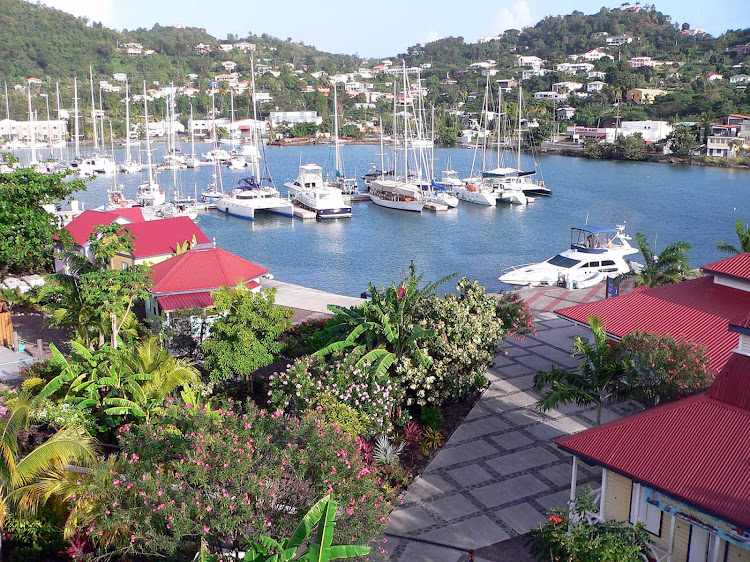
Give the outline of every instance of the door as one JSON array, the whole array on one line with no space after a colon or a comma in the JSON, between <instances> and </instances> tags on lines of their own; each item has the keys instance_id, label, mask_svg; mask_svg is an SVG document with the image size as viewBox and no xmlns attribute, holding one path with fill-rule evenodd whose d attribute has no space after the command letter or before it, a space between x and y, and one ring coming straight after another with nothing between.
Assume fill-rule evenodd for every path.
<instances>
[{"instance_id":1,"label":"door","mask_svg":"<svg viewBox=\"0 0 750 562\"><path fill-rule=\"evenodd\" d=\"M710 536L708 532L698 527L691 525L689 544L689 548L687 562L707 562L708 558L709 537Z\"/></svg>"}]
</instances>

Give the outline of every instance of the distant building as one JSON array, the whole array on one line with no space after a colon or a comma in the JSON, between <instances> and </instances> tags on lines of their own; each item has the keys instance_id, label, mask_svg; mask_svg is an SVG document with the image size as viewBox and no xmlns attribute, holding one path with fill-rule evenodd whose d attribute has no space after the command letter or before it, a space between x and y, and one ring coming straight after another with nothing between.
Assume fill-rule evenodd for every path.
<instances>
[{"instance_id":1,"label":"distant building","mask_svg":"<svg viewBox=\"0 0 750 562\"><path fill-rule=\"evenodd\" d=\"M554 100L556 101L567 100L567 95L560 92L552 91L540 91L533 94L534 99L540 100L545 99Z\"/></svg>"},{"instance_id":2,"label":"distant building","mask_svg":"<svg viewBox=\"0 0 750 562\"><path fill-rule=\"evenodd\" d=\"M112 78L116 81L123 82L127 80L127 74L125 73L114 73Z\"/></svg>"},{"instance_id":3,"label":"distant building","mask_svg":"<svg viewBox=\"0 0 750 562\"><path fill-rule=\"evenodd\" d=\"M514 79L500 79L495 81L497 82L499 88L506 92L510 92L512 88L517 87L519 83Z\"/></svg>"},{"instance_id":4,"label":"distant building","mask_svg":"<svg viewBox=\"0 0 750 562\"><path fill-rule=\"evenodd\" d=\"M0 137L14 137L20 139L31 139L33 130L35 139L40 140L56 140L63 139L67 140L68 136L68 122L64 119L45 121L47 120L22 121L18 121L10 119L2 119L0 122Z\"/></svg>"},{"instance_id":5,"label":"distant building","mask_svg":"<svg viewBox=\"0 0 750 562\"><path fill-rule=\"evenodd\" d=\"M563 72L571 74L575 74L580 71L586 72L590 71L594 69L594 64L590 63L576 63L578 62L570 63L561 63L556 65L556 70L559 72Z\"/></svg>"},{"instance_id":6,"label":"distant building","mask_svg":"<svg viewBox=\"0 0 750 562\"><path fill-rule=\"evenodd\" d=\"M739 74L730 77L729 82L733 84L744 84L750 82L750 75L744 74Z\"/></svg>"},{"instance_id":7,"label":"distant building","mask_svg":"<svg viewBox=\"0 0 750 562\"><path fill-rule=\"evenodd\" d=\"M303 123L312 123L318 125L322 124L322 117L318 116L317 111L272 111L270 114L270 118L271 126L275 128L282 124L287 124L291 125Z\"/></svg>"},{"instance_id":8,"label":"distant building","mask_svg":"<svg viewBox=\"0 0 750 562\"><path fill-rule=\"evenodd\" d=\"M582 83L569 81L565 81L552 84L552 92L565 93L581 90L584 86Z\"/></svg>"},{"instance_id":9,"label":"distant building","mask_svg":"<svg viewBox=\"0 0 750 562\"><path fill-rule=\"evenodd\" d=\"M516 67L530 67L533 69L539 69L545 61L537 56L526 56L518 55L515 64Z\"/></svg>"},{"instance_id":10,"label":"distant building","mask_svg":"<svg viewBox=\"0 0 750 562\"><path fill-rule=\"evenodd\" d=\"M543 68L539 68L535 69L526 69L522 71L522 80L526 80L536 76L543 76L553 71L552 70Z\"/></svg>"},{"instance_id":11,"label":"distant building","mask_svg":"<svg viewBox=\"0 0 750 562\"><path fill-rule=\"evenodd\" d=\"M644 88L636 88L627 91L626 100L638 104L653 104L656 97L667 94L667 90Z\"/></svg>"},{"instance_id":12,"label":"distant building","mask_svg":"<svg viewBox=\"0 0 750 562\"><path fill-rule=\"evenodd\" d=\"M613 57L604 51L600 49L593 49L582 54L575 54L568 56L572 61L583 60L589 62L595 62L605 58L613 59Z\"/></svg>"},{"instance_id":13,"label":"distant building","mask_svg":"<svg viewBox=\"0 0 750 562\"><path fill-rule=\"evenodd\" d=\"M194 48L195 53L201 55L205 54L209 54L213 51L209 45L201 43L197 45Z\"/></svg>"},{"instance_id":14,"label":"distant building","mask_svg":"<svg viewBox=\"0 0 750 562\"><path fill-rule=\"evenodd\" d=\"M245 41L241 42L234 43L234 48L235 48L243 52L247 51L248 50L254 50L255 47L254 44Z\"/></svg>"},{"instance_id":15,"label":"distant building","mask_svg":"<svg viewBox=\"0 0 750 562\"><path fill-rule=\"evenodd\" d=\"M591 81L586 84L586 89L587 93L600 93L606 84L606 83L602 81L594 80L596 81Z\"/></svg>"},{"instance_id":16,"label":"distant building","mask_svg":"<svg viewBox=\"0 0 750 562\"><path fill-rule=\"evenodd\" d=\"M556 109L556 119L559 121L568 120L573 118L576 111L575 107L565 106Z\"/></svg>"},{"instance_id":17,"label":"distant building","mask_svg":"<svg viewBox=\"0 0 750 562\"><path fill-rule=\"evenodd\" d=\"M501 40L502 36L488 36L480 38L479 38L477 42L479 44L489 43L489 42Z\"/></svg>"},{"instance_id":18,"label":"distant building","mask_svg":"<svg viewBox=\"0 0 750 562\"><path fill-rule=\"evenodd\" d=\"M230 52L234 49L234 45L230 43L226 43L228 44L219 44L218 47L219 50L225 52Z\"/></svg>"},{"instance_id":19,"label":"distant building","mask_svg":"<svg viewBox=\"0 0 750 562\"><path fill-rule=\"evenodd\" d=\"M221 63L222 67L228 72L232 71L236 68L237 64L233 61L225 61Z\"/></svg>"},{"instance_id":20,"label":"distant building","mask_svg":"<svg viewBox=\"0 0 750 562\"><path fill-rule=\"evenodd\" d=\"M631 43L634 39L632 37L625 35L618 36L606 37L606 44L609 46L620 46Z\"/></svg>"},{"instance_id":21,"label":"distant building","mask_svg":"<svg viewBox=\"0 0 750 562\"><path fill-rule=\"evenodd\" d=\"M609 36L609 33L605 31L600 31L602 32L594 32L589 35L593 39L599 39L604 38Z\"/></svg>"}]
</instances>

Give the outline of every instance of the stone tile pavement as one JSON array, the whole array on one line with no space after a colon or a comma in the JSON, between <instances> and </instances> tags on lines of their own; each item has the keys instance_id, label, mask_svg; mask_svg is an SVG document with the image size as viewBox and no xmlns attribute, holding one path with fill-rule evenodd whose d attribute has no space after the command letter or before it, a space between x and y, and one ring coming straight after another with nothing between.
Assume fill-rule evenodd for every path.
<instances>
[{"instance_id":1,"label":"stone tile pavement","mask_svg":"<svg viewBox=\"0 0 750 562\"><path fill-rule=\"evenodd\" d=\"M458 562L468 559L460 551L398 537L409 537L466 549L478 549L528 532L547 519L545 514L551 507L566 507L569 496L571 463L570 456L557 449L552 441L559 436L580 431L593 425L594 409L570 405L542 414L532 408L540 396L532 387L533 376L538 369L547 369L554 364L564 368L575 368L579 362L569 355L575 335L586 335L586 330L559 318L537 321L537 334L522 341L510 339L503 343L507 353L499 356L487 375L491 384L467 417L404 496L403 505L393 512L386 533L389 560L409 561ZM578 484L599 487L600 471L579 463ZM626 412L619 406L605 407L603 420L616 419Z\"/></svg>"}]
</instances>

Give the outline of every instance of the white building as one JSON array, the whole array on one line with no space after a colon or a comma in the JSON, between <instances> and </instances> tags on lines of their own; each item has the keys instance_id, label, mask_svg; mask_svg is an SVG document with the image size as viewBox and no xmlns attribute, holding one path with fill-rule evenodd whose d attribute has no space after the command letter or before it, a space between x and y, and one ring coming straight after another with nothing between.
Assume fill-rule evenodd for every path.
<instances>
[{"instance_id":1,"label":"white building","mask_svg":"<svg viewBox=\"0 0 750 562\"><path fill-rule=\"evenodd\" d=\"M272 101L273 99L270 93L268 92L255 92L253 96L256 103L268 103Z\"/></svg>"},{"instance_id":2,"label":"white building","mask_svg":"<svg viewBox=\"0 0 750 562\"><path fill-rule=\"evenodd\" d=\"M537 69L523 70L522 73L522 80L526 80L536 76L543 76L553 71L552 70L543 68L535 68Z\"/></svg>"},{"instance_id":3,"label":"white building","mask_svg":"<svg viewBox=\"0 0 750 562\"><path fill-rule=\"evenodd\" d=\"M545 99L557 101L567 100L567 95L559 92L553 91L540 91L533 94L534 99L540 100Z\"/></svg>"},{"instance_id":4,"label":"white building","mask_svg":"<svg viewBox=\"0 0 750 562\"><path fill-rule=\"evenodd\" d=\"M533 69L540 69L542 65L545 61L537 56L528 56L518 55L515 64L516 67L530 67Z\"/></svg>"},{"instance_id":5,"label":"white building","mask_svg":"<svg viewBox=\"0 0 750 562\"><path fill-rule=\"evenodd\" d=\"M606 83L602 81L595 80L587 83L586 86L586 93L600 93L606 84Z\"/></svg>"},{"instance_id":6,"label":"white building","mask_svg":"<svg viewBox=\"0 0 750 562\"><path fill-rule=\"evenodd\" d=\"M585 86L582 83L569 81L561 81L563 82L553 83L552 86L552 92L565 93L580 90Z\"/></svg>"},{"instance_id":7,"label":"white building","mask_svg":"<svg viewBox=\"0 0 750 562\"><path fill-rule=\"evenodd\" d=\"M362 82L352 81L350 82L346 82L344 86L345 92L350 96L354 97L365 91L365 86Z\"/></svg>"},{"instance_id":8,"label":"white building","mask_svg":"<svg viewBox=\"0 0 750 562\"><path fill-rule=\"evenodd\" d=\"M234 47L239 50L243 52L247 51L248 50L254 50L254 44L247 42L237 42L239 43L234 43Z\"/></svg>"},{"instance_id":9,"label":"white building","mask_svg":"<svg viewBox=\"0 0 750 562\"><path fill-rule=\"evenodd\" d=\"M148 122L148 131L151 136L166 136L170 131L177 134L185 133L185 126L178 121L173 121L172 123L165 121Z\"/></svg>"},{"instance_id":10,"label":"white building","mask_svg":"<svg viewBox=\"0 0 750 562\"><path fill-rule=\"evenodd\" d=\"M620 124L620 134L628 136L638 133L642 135L645 141L656 142L663 140L673 131L673 127L666 121L657 121L648 120L644 121L622 121Z\"/></svg>"},{"instance_id":11,"label":"white building","mask_svg":"<svg viewBox=\"0 0 750 562\"><path fill-rule=\"evenodd\" d=\"M220 51L226 52L230 52L234 49L234 45L232 44L219 44L218 47Z\"/></svg>"},{"instance_id":12,"label":"white building","mask_svg":"<svg viewBox=\"0 0 750 562\"><path fill-rule=\"evenodd\" d=\"M605 58L613 59L613 57L600 49L596 48L582 54L578 54L570 55L569 58L574 61L581 59L588 62L595 62Z\"/></svg>"},{"instance_id":13,"label":"white building","mask_svg":"<svg viewBox=\"0 0 750 562\"><path fill-rule=\"evenodd\" d=\"M44 139L49 140L50 136L54 141L61 138L68 139L68 123L65 119L45 121L18 121L10 119L4 119L0 121L0 136L4 137L8 137L12 136L21 139L31 139L32 135L32 124L33 126L34 136L36 140Z\"/></svg>"},{"instance_id":14,"label":"white building","mask_svg":"<svg viewBox=\"0 0 750 562\"><path fill-rule=\"evenodd\" d=\"M270 114L271 127L275 128L282 124L287 124L292 125L302 123L313 123L317 125L322 124L322 117L318 116L317 111L272 111Z\"/></svg>"},{"instance_id":15,"label":"white building","mask_svg":"<svg viewBox=\"0 0 750 562\"><path fill-rule=\"evenodd\" d=\"M743 74L739 74L730 77L729 82L733 84L744 84L750 82L750 75Z\"/></svg>"},{"instance_id":16,"label":"white building","mask_svg":"<svg viewBox=\"0 0 750 562\"><path fill-rule=\"evenodd\" d=\"M501 40L501 36L484 36L486 37L479 38L477 42L479 44L489 43L489 42Z\"/></svg>"},{"instance_id":17,"label":"white building","mask_svg":"<svg viewBox=\"0 0 750 562\"><path fill-rule=\"evenodd\" d=\"M494 68L496 65L496 61L482 61L480 62L473 63L468 66L468 68L474 70L478 70L482 69L482 70Z\"/></svg>"},{"instance_id":18,"label":"white building","mask_svg":"<svg viewBox=\"0 0 750 562\"><path fill-rule=\"evenodd\" d=\"M594 69L594 64L590 63L566 63L568 62L556 65L556 71L563 72L571 74L575 74L580 71L586 72L590 71Z\"/></svg>"},{"instance_id":19,"label":"white building","mask_svg":"<svg viewBox=\"0 0 750 562\"><path fill-rule=\"evenodd\" d=\"M586 74L587 78L591 79L602 80L606 78L606 72L593 70L594 71L588 71Z\"/></svg>"},{"instance_id":20,"label":"white building","mask_svg":"<svg viewBox=\"0 0 750 562\"><path fill-rule=\"evenodd\" d=\"M225 61L221 63L222 67L228 72L232 71L236 68L237 64L235 62L231 61Z\"/></svg>"},{"instance_id":21,"label":"white building","mask_svg":"<svg viewBox=\"0 0 750 562\"><path fill-rule=\"evenodd\" d=\"M607 46L620 46L631 43L633 41L632 37L624 35L608 37L605 38Z\"/></svg>"},{"instance_id":22,"label":"white building","mask_svg":"<svg viewBox=\"0 0 750 562\"><path fill-rule=\"evenodd\" d=\"M574 107L568 106L564 106L556 109L556 119L559 121L568 120L573 118L575 114L576 110Z\"/></svg>"},{"instance_id":23,"label":"white building","mask_svg":"<svg viewBox=\"0 0 750 562\"><path fill-rule=\"evenodd\" d=\"M113 78L115 81L124 82L127 80L127 74L125 73L113 73Z\"/></svg>"}]
</instances>

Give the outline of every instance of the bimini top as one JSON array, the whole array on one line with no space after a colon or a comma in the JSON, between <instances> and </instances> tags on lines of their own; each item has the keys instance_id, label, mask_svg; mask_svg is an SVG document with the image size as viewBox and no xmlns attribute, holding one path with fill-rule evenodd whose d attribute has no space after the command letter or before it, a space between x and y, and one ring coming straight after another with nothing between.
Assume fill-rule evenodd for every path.
<instances>
[{"instance_id":1,"label":"bimini top","mask_svg":"<svg viewBox=\"0 0 750 562\"><path fill-rule=\"evenodd\" d=\"M572 227L571 230L573 231L577 230L584 231L595 234L605 233L609 233L618 232L617 228L613 227L609 227L592 225L584 225L586 226Z\"/></svg>"},{"instance_id":2,"label":"bimini top","mask_svg":"<svg viewBox=\"0 0 750 562\"><path fill-rule=\"evenodd\" d=\"M616 247L623 248L623 245L619 237L619 230L615 228L598 226L591 226L573 227L571 230L571 249L576 251L588 253L604 253Z\"/></svg>"}]
</instances>

